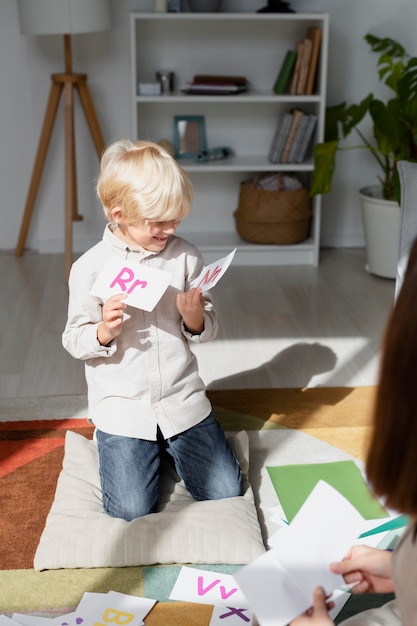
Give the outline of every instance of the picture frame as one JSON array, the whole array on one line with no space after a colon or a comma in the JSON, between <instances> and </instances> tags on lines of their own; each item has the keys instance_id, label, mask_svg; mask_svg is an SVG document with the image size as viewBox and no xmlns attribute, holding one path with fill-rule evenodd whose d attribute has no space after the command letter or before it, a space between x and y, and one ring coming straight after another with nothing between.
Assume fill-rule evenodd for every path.
<instances>
[{"instance_id":1,"label":"picture frame","mask_svg":"<svg viewBox=\"0 0 417 626\"><path fill-rule=\"evenodd\" d=\"M201 151L206 150L206 142L205 119L203 115L176 115L173 120L174 126L174 139L175 155L177 159L186 158L196 158Z\"/></svg>"}]
</instances>

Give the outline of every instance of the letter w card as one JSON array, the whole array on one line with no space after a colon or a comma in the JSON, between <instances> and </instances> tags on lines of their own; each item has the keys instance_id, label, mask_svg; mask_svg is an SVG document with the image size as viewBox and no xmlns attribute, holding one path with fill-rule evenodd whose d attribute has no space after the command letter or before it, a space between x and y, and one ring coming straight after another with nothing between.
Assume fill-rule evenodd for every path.
<instances>
[{"instance_id":1,"label":"letter w card","mask_svg":"<svg viewBox=\"0 0 417 626\"><path fill-rule=\"evenodd\" d=\"M149 267L143 264L131 263L117 257L110 257L90 290L90 294L98 297L106 301L110 296L121 294L125 294L127 298L123 301L130 305L148 311L152 311L166 290L171 281L171 274L165 271Z\"/></svg>"},{"instance_id":2,"label":"letter w card","mask_svg":"<svg viewBox=\"0 0 417 626\"><path fill-rule=\"evenodd\" d=\"M229 267L235 255L236 249L234 249L229 255L205 267L200 275L192 282L191 287L199 287L204 292L214 287Z\"/></svg>"}]
</instances>

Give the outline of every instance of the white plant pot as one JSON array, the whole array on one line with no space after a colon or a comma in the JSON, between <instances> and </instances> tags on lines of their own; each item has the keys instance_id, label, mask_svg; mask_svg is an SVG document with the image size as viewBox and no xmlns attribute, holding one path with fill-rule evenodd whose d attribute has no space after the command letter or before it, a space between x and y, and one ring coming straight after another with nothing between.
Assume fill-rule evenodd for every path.
<instances>
[{"instance_id":1,"label":"white plant pot","mask_svg":"<svg viewBox=\"0 0 417 626\"><path fill-rule=\"evenodd\" d=\"M367 271L378 276L395 279L397 270L399 247L401 212L397 202L383 199L380 186L368 186L359 191L367 255Z\"/></svg>"}]
</instances>

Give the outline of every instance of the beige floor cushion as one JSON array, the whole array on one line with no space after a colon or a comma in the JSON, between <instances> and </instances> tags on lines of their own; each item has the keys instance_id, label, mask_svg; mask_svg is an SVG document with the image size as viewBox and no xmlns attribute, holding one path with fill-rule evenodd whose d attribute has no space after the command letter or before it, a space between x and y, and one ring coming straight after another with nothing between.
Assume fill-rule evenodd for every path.
<instances>
[{"instance_id":1,"label":"beige floor cushion","mask_svg":"<svg viewBox=\"0 0 417 626\"><path fill-rule=\"evenodd\" d=\"M221 500L198 502L193 499L173 470L166 467L164 472L165 480L161 486L161 500L159 512L129 522L109 516L103 512L100 484L97 444L69 430L66 436L63 467L58 480L54 501L50 511L35 555L34 566L36 570L68 568L118 567L127 566L178 563L209 563L247 564L265 551L251 486L245 477L245 491L244 496ZM249 471L249 442L247 433L242 431L228 437L246 477Z\"/></svg>"}]
</instances>

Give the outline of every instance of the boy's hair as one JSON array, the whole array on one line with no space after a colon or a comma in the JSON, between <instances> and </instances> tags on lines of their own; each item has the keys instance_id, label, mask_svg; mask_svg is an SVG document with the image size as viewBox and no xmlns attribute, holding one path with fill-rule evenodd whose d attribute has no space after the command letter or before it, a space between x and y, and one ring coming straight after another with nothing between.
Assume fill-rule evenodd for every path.
<instances>
[{"instance_id":1,"label":"boy's hair","mask_svg":"<svg viewBox=\"0 0 417 626\"><path fill-rule=\"evenodd\" d=\"M193 195L192 183L186 173L166 150L157 144L147 141L118 140L109 145L102 156L100 171L97 182L97 193L108 221L112 221L111 210L119 206L127 223L133 223L144 220L157 222L161 221L180 220L188 215Z\"/></svg>"}]
</instances>

